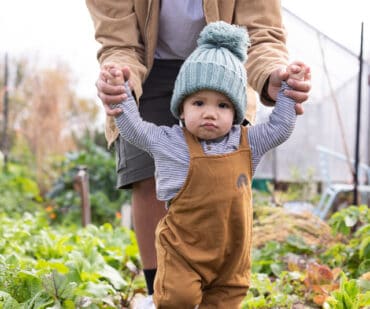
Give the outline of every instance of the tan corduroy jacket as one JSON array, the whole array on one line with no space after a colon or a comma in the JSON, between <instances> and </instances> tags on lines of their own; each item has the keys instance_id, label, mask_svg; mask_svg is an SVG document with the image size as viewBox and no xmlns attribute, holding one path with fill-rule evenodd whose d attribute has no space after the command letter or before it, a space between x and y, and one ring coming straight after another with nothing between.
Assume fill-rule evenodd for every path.
<instances>
[{"instance_id":1,"label":"tan corduroy jacket","mask_svg":"<svg viewBox=\"0 0 370 309\"><path fill-rule=\"evenodd\" d=\"M134 92L138 101L142 93L142 84L152 67L157 38L160 0L85 0L95 26L95 38L102 46L98 53L98 59L101 64L114 63L120 66L128 65L132 72L131 77L134 87ZM248 51L248 60L246 66L248 74L248 84L260 94L264 85L272 71L288 63L288 55L285 44L286 36L282 21L280 0L203 0L203 9L207 23L222 20L229 23L247 26L251 42L251 46ZM118 131L112 118L108 117L106 124L106 137L109 145L118 137ZM247 119L253 122L255 114L256 102L255 97L252 93L248 96ZM249 86L249 92L253 90Z\"/></svg>"}]
</instances>

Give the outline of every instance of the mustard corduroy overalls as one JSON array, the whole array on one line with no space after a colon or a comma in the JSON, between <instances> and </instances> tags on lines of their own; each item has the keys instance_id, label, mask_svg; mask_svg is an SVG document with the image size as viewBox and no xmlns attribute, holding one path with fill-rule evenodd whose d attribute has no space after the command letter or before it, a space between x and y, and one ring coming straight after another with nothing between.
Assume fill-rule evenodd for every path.
<instances>
[{"instance_id":1,"label":"mustard corduroy overalls","mask_svg":"<svg viewBox=\"0 0 370 309\"><path fill-rule=\"evenodd\" d=\"M252 221L252 205L251 182L252 178L251 153L247 137L247 128L241 127L241 140L239 149L231 153L219 155L205 155L199 141L184 128L184 132L190 153L190 163L187 178L183 187L171 202L168 213L160 222L156 231L156 242L158 265L154 289L154 300L158 309L166 308L193 309L199 303L199 309L210 308L225 308L229 309L238 308L246 293L249 285L251 261Z\"/></svg>"}]
</instances>

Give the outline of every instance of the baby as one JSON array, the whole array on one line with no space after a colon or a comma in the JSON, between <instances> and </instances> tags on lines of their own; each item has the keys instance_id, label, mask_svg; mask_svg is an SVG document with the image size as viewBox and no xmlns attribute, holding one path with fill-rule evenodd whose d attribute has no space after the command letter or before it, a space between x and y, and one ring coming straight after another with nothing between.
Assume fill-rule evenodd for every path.
<instances>
[{"instance_id":1,"label":"baby","mask_svg":"<svg viewBox=\"0 0 370 309\"><path fill-rule=\"evenodd\" d=\"M116 124L124 138L137 147L146 151L154 158L157 198L167 203L168 213L160 222L156 231L156 243L158 266L154 289L154 302L158 308L212 308L238 308L245 296L250 283L252 228L252 176L263 155L289 138L295 124L296 115L293 101L284 95L284 90L290 88L283 82L273 111L268 122L250 127L242 127L247 101L246 92L247 78L244 64L247 56L248 37L246 29L222 22L215 22L206 26L200 35L198 46L183 64L176 80L170 107L172 113L182 124L170 127L160 126L141 120L137 105L126 82L128 98L119 105L123 112L116 118ZM124 84L122 73L115 72L116 77L111 83ZM301 72L296 78L304 78L304 66ZM292 66L287 71L292 73Z\"/></svg>"}]
</instances>

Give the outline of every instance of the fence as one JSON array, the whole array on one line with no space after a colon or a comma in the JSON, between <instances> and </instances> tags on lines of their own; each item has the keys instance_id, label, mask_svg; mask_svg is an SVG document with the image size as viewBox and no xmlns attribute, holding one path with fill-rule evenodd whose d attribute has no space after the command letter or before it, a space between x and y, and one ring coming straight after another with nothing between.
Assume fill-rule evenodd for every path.
<instances>
[{"instance_id":1,"label":"fence","mask_svg":"<svg viewBox=\"0 0 370 309\"><path fill-rule=\"evenodd\" d=\"M284 19L288 34L288 46L292 60L302 60L310 65L312 70L312 89L309 101L304 104L305 112L303 116L298 117L296 128L288 141L266 155L257 170L255 178L265 178L280 181L292 181L291 169L296 168L304 175L308 169L314 169L314 179L321 180L319 169L318 153L315 147L319 144L336 152L346 154L346 148L350 157L354 159L359 61L356 54L331 39L284 8ZM369 127L370 111L369 80L370 66L369 62L364 62L363 70L362 107L360 138L360 161L369 165L370 161L370 142ZM331 172L334 181L352 182L352 174L349 168L335 163ZM257 114L260 121L264 120L272 109L265 107L261 107ZM360 36L360 23L358 36Z\"/></svg>"}]
</instances>

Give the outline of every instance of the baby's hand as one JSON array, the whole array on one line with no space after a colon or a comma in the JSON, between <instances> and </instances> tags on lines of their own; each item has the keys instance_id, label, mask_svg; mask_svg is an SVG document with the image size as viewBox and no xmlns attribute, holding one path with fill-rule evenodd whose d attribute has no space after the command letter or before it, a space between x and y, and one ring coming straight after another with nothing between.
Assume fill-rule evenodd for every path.
<instances>
[{"instance_id":1,"label":"baby's hand","mask_svg":"<svg viewBox=\"0 0 370 309\"><path fill-rule=\"evenodd\" d=\"M289 74L288 78L289 78L302 81L305 80L306 71L306 67L302 64L298 63L294 63L287 66L287 73Z\"/></svg>"},{"instance_id":2,"label":"baby's hand","mask_svg":"<svg viewBox=\"0 0 370 309\"><path fill-rule=\"evenodd\" d=\"M108 79L107 78L107 83L113 85L122 85L126 82L125 81L122 70L121 70L114 66L110 66L112 67L107 68L107 70L110 75Z\"/></svg>"}]
</instances>

